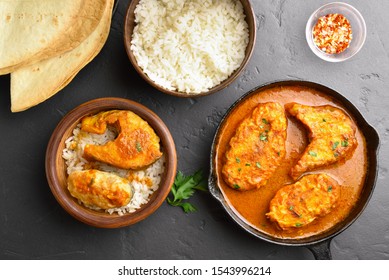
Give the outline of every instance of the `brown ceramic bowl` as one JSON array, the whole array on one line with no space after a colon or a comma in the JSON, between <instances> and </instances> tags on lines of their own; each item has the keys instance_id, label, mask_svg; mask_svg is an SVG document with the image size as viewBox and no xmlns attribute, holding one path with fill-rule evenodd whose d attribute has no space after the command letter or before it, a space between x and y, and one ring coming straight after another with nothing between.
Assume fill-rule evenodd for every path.
<instances>
[{"instance_id":1,"label":"brown ceramic bowl","mask_svg":"<svg viewBox=\"0 0 389 280\"><path fill-rule=\"evenodd\" d=\"M223 89L232 83L240 74L247 64L252 54L255 45L256 37L256 25L255 14L249 0L240 0L243 6L249 30L249 42L247 46L244 59L240 67L233 72L226 80L204 92L196 94L189 94L167 89L156 83L148 77L138 65L133 53L131 50L131 42L133 31L135 24L134 20L135 18L134 11L140 0L134 0L130 2L127 10L124 23L124 44L130 61L141 77L151 85L160 91L174 96L191 98L208 95L214 93Z\"/></svg>"},{"instance_id":2,"label":"brown ceramic bowl","mask_svg":"<svg viewBox=\"0 0 389 280\"><path fill-rule=\"evenodd\" d=\"M48 183L53 194L61 206L71 215L78 220L92 226L104 228L114 228L126 226L134 224L146 218L159 208L167 196L173 183L175 177L177 164L177 159L174 141L168 129L161 119L154 113L150 110L142 105L126 99L114 98L100 98L85 103L72 110L63 118L55 129L49 141L46 153L46 159L45 166ZM162 177L159 188L150 197L149 202L133 213L128 213L121 216L93 210L80 205L76 199L72 197L67 189L67 180L66 165L65 161L62 157L62 152L65 146L65 140L70 136L82 117L104 111L113 109L130 110L148 122L160 138L165 156L165 171Z\"/></svg>"}]
</instances>

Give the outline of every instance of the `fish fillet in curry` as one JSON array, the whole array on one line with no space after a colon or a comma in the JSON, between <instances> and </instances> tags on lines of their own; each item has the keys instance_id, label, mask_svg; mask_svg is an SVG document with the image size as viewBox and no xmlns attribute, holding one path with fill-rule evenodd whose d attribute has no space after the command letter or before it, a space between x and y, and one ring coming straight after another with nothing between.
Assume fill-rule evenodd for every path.
<instances>
[{"instance_id":1,"label":"fish fillet in curry","mask_svg":"<svg viewBox=\"0 0 389 280\"><path fill-rule=\"evenodd\" d=\"M119 133L115 140L110 141L103 145L97 145L89 144L84 147L84 157L88 160L93 160L103 162L119 168L128 169L139 169L153 163L163 155L160 149L160 139L156 134L152 127L144 120L133 112L124 110L112 110L99 113L93 116L89 116L82 119L81 130L92 133L103 134L109 125L114 126Z\"/></svg>"},{"instance_id":2,"label":"fish fillet in curry","mask_svg":"<svg viewBox=\"0 0 389 280\"><path fill-rule=\"evenodd\" d=\"M338 200L340 192L340 185L332 178L325 174L311 174L303 177L295 183L281 188L270 202L270 211L266 215L270 220L275 222L284 230L295 228L302 227L312 222L316 219L329 213L336 207L336 201Z\"/></svg>"},{"instance_id":3,"label":"fish fillet in curry","mask_svg":"<svg viewBox=\"0 0 389 280\"><path fill-rule=\"evenodd\" d=\"M267 183L267 181L273 174L276 169L284 158L286 151L285 147L287 123L285 115L284 108L278 103L269 102L259 104L253 111L251 115L245 118L238 127L235 134L230 140L228 149L225 154L225 162L222 169L223 178L228 185L236 190L243 191L259 188Z\"/></svg>"},{"instance_id":4,"label":"fish fillet in curry","mask_svg":"<svg viewBox=\"0 0 389 280\"><path fill-rule=\"evenodd\" d=\"M120 207L127 205L130 201L133 195L133 191L129 181L126 179L114 174L93 169L89 170L75 171L70 174L68 178L68 189L72 196L78 199L88 206L98 207L102 209L106 209Z\"/></svg>"},{"instance_id":5,"label":"fish fillet in curry","mask_svg":"<svg viewBox=\"0 0 389 280\"><path fill-rule=\"evenodd\" d=\"M306 126L309 131L309 144L295 166L291 169L290 174L295 180L305 172L328 166L338 162L344 161L352 155L358 144L355 134L356 129L351 120L343 110L329 105L321 106L308 106L295 103L285 105L285 107L288 112L302 122Z\"/></svg>"}]
</instances>

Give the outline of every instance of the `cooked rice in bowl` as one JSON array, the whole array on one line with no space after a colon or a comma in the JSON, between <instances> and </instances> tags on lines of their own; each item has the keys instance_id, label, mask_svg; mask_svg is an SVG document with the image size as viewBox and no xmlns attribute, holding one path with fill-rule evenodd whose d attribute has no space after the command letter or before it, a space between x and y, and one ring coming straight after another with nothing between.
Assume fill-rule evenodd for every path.
<instances>
[{"instance_id":1,"label":"cooked rice in bowl","mask_svg":"<svg viewBox=\"0 0 389 280\"><path fill-rule=\"evenodd\" d=\"M118 208L111 208L104 211L110 214L118 213L116 214L121 215L127 213L132 213L148 202L152 194L158 189L165 167L165 159L164 155L151 165L144 169L140 170L129 170L117 168L101 162L90 162L83 157L84 148L86 144L104 145L106 143L115 139L117 135L117 131L113 127L109 126L105 133L101 134L89 133L81 130L81 124L79 124L73 131L72 135L65 142L65 147L62 153L62 157L65 159L68 176L71 172L91 169L95 169L112 173L124 178L128 179L131 183L133 190L133 196L130 202L125 206ZM79 203L91 209L100 211L101 209L97 207L93 207L86 205L79 201Z\"/></svg>"},{"instance_id":2,"label":"cooked rice in bowl","mask_svg":"<svg viewBox=\"0 0 389 280\"><path fill-rule=\"evenodd\" d=\"M165 89L185 95L194 95L204 93L226 80L242 65L250 39L250 33L242 1L229 0L140 0L134 11L134 18L135 26L132 33L130 49L134 57L136 64L147 77L157 85Z\"/></svg>"}]
</instances>

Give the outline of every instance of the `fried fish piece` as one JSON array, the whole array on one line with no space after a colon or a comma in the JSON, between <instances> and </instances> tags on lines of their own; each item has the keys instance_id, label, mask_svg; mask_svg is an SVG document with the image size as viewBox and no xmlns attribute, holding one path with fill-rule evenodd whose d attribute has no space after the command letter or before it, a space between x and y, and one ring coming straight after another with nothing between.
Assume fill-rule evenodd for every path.
<instances>
[{"instance_id":1,"label":"fried fish piece","mask_svg":"<svg viewBox=\"0 0 389 280\"><path fill-rule=\"evenodd\" d=\"M223 178L228 185L236 190L243 191L259 188L264 185L274 172L284 158L286 151L285 147L287 123L285 115L284 109L279 103L269 102L259 104L253 111L251 115L243 120L238 127L235 134L230 140L228 149L225 155L225 162L222 169Z\"/></svg>"},{"instance_id":2,"label":"fried fish piece","mask_svg":"<svg viewBox=\"0 0 389 280\"><path fill-rule=\"evenodd\" d=\"M293 103L285 105L286 110L292 115L302 122L309 129L309 144L295 166L291 169L290 173L291 177L295 180L305 172L314 170L325 167L338 162L344 161L352 155L358 144L355 134L355 127L350 118L343 110L329 105L321 106L310 106Z\"/></svg>"},{"instance_id":3,"label":"fried fish piece","mask_svg":"<svg viewBox=\"0 0 389 280\"><path fill-rule=\"evenodd\" d=\"M278 191L270 203L270 211L266 215L270 220L276 222L281 229L285 230L304 226L314 221L314 220L327 214L336 207L336 201L338 200L340 193L340 187L336 180L325 174L311 174L303 177L298 181L296 183L285 186Z\"/></svg>"},{"instance_id":4,"label":"fried fish piece","mask_svg":"<svg viewBox=\"0 0 389 280\"><path fill-rule=\"evenodd\" d=\"M103 162L119 168L128 169L139 169L153 163L163 155L160 149L160 139L156 134L152 127L144 120L133 112L124 110L112 110L99 113L96 115L83 118L81 124L81 130L92 133L103 134L107 128L107 124L115 127L119 133L116 139L103 145L99 145L87 144L84 149L84 157L88 160L93 160Z\"/></svg>"},{"instance_id":5,"label":"fried fish piece","mask_svg":"<svg viewBox=\"0 0 389 280\"><path fill-rule=\"evenodd\" d=\"M107 209L121 207L126 205L130 202L133 195L133 191L129 180L126 179L114 174L93 169L88 170L76 171L72 172L68 177L68 189L71 195L83 202L87 206L92 207L98 207L102 209Z\"/></svg>"}]
</instances>

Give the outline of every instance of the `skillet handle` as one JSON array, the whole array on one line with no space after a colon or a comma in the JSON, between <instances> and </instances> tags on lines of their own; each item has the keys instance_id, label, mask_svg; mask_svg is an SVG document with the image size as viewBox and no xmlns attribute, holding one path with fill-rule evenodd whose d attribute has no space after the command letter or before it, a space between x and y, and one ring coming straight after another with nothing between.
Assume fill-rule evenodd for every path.
<instances>
[{"instance_id":1,"label":"skillet handle","mask_svg":"<svg viewBox=\"0 0 389 280\"><path fill-rule=\"evenodd\" d=\"M307 247L313 254L316 260L332 260L332 256L331 254L330 247L331 239L327 239L327 240L311 245L307 246Z\"/></svg>"},{"instance_id":2,"label":"skillet handle","mask_svg":"<svg viewBox=\"0 0 389 280\"><path fill-rule=\"evenodd\" d=\"M216 179L214 175L213 174L212 169L211 171L208 180L208 186L209 190L213 197L214 197L220 202L222 202L223 197L221 192L219 188L217 187L216 183Z\"/></svg>"}]
</instances>

